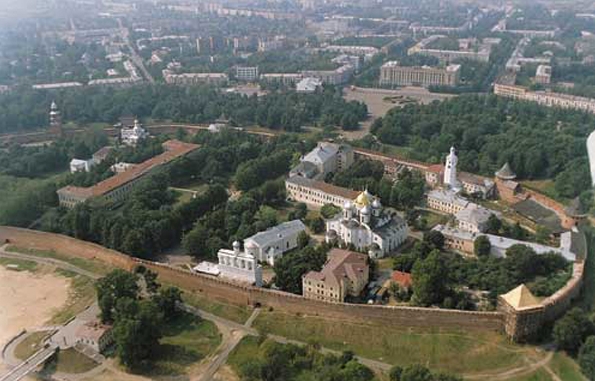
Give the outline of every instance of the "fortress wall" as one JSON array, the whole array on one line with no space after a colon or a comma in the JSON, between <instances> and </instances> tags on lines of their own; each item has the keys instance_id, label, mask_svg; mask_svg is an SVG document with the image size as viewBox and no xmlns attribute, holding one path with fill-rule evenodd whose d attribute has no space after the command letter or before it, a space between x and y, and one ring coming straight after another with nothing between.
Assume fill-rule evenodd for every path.
<instances>
[{"instance_id":1,"label":"fortress wall","mask_svg":"<svg viewBox=\"0 0 595 381\"><path fill-rule=\"evenodd\" d=\"M299 313L356 322L391 324L406 327L458 328L503 331L504 317L501 312L480 312L408 307L358 305L342 303L331 303L306 299L301 296L273 290L235 284L225 280L204 274L200 274L158 263L136 259L98 245L61 235L11 227L0 227L0 243L9 238L10 243L20 247L44 250L52 250L67 255L89 259L98 259L129 271L141 264L158 273L161 280L208 297L241 306L254 305L268 306L280 311L293 314Z\"/></svg>"}]
</instances>

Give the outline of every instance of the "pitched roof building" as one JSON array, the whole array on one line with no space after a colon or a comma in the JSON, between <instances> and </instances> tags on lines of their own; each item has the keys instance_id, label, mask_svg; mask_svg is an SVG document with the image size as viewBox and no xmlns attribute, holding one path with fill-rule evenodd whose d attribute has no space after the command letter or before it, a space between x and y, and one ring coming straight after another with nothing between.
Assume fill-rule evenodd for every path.
<instances>
[{"instance_id":1,"label":"pitched roof building","mask_svg":"<svg viewBox=\"0 0 595 381\"><path fill-rule=\"evenodd\" d=\"M369 280L369 268L367 255L355 252L334 248L329 252L327 261L320 271L311 271L304 275L302 279L304 297L310 299L321 300L333 302L343 302L347 296L357 296L362 292Z\"/></svg>"},{"instance_id":2,"label":"pitched roof building","mask_svg":"<svg viewBox=\"0 0 595 381\"><path fill-rule=\"evenodd\" d=\"M305 203L311 207L319 208L327 204L333 204L337 206L341 206L347 202L353 201L360 193L349 189L337 186L320 181L313 180L302 176L292 176L285 181L287 197L297 202L301 202Z\"/></svg>"},{"instance_id":3,"label":"pitched roof building","mask_svg":"<svg viewBox=\"0 0 595 381\"><path fill-rule=\"evenodd\" d=\"M255 257L258 261L265 262L274 267L275 260L282 256L282 254L297 247L298 243L297 241L298 235L306 230L305 226L299 219L282 223L265 231L256 234L244 240L244 246L247 253Z\"/></svg>"},{"instance_id":4,"label":"pitched roof building","mask_svg":"<svg viewBox=\"0 0 595 381\"><path fill-rule=\"evenodd\" d=\"M117 174L90 187L65 186L57 191L59 199L60 205L65 207L70 208L93 197L103 197L109 201L117 203L122 201L129 196L133 188L139 180L154 170L175 160L180 157L184 156L200 147L197 145L174 140L169 140L163 144L164 152L146 161L135 166L124 172Z\"/></svg>"}]
</instances>

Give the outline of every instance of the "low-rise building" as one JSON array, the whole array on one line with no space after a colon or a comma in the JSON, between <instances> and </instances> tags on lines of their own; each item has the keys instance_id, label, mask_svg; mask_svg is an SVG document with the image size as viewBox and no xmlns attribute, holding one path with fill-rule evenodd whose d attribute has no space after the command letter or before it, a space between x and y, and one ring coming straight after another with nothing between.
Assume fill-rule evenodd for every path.
<instances>
[{"instance_id":1,"label":"low-rise building","mask_svg":"<svg viewBox=\"0 0 595 381\"><path fill-rule=\"evenodd\" d=\"M551 83L552 71L552 67L548 65L539 65L536 70L535 81L535 83L542 84L549 84Z\"/></svg>"},{"instance_id":2,"label":"low-rise building","mask_svg":"<svg viewBox=\"0 0 595 381\"><path fill-rule=\"evenodd\" d=\"M437 225L434 230L441 232L445 238L445 246L449 248L464 252L470 254L474 253L474 243L477 238L482 235L488 238L491 245L490 254L497 257L505 257L508 249L515 245L524 245L534 250L536 254L555 253L560 255L569 261L575 262L578 253L573 241L579 241L578 233L570 231L561 234L559 247L553 247L536 243L517 240L505 237L489 234L480 234L449 227L444 225Z\"/></svg>"},{"instance_id":3,"label":"low-rise building","mask_svg":"<svg viewBox=\"0 0 595 381\"><path fill-rule=\"evenodd\" d=\"M488 221L491 215L499 216L499 213L490 210L473 203L470 203L466 208L458 212L455 216L459 229L473 233L477 233L486 232Z\"/></svg>"},{"instance_id":4,"label":"low-rise building","mask_svg":"<svg viewBox=\"0 0 595 381\"><path fill-rule=\"evenodd\" d=\"M329 252L327 261L320 271L311 271L302 277L303 292L304 298L331 302L343 302L347 296L357 297L363 291L369 280L369 272L368 257L364 254L334 248Z\"/></svg>"},{"instance_id":5,"label":"low-rise building","mask_svg":"<svg viewBox=\"0 0 595 381\"><path fill-rule=\"evenodd\" d=\"M84 346L88 346L98 353L102 352L110 345L114 342L112 331L112 327L107 325L102 324L97 321L90 321L78 327L75 333L76 343Z\"/></svg>"},{"instance_id":6,"label":"low-rise building","mask_svg":"<svg viewBox=\"0 0 595 381\"><path fill-rule=\"evenodd\" d=\"M322 82L320 79L312 77L307 77L302 79L297 82L296 89L297 93L313 93L319 90L322 86Z\"/></svg>"},{"instance_id":7,"label":"low-rise building","mask_svg":"<svg viewBox=\"0 0 595 381\"><path fill-rule=\"evenodd\" d=\"M244 247L246 252L261 262L265 262L272 266L274 266L276 260L282 256L286 252L296 248L298 245L298 237L300 233L306 231L305 225L299 220L285 222L267 230L256 234L244 240Z\"/></svg>"},{"instance_id":8,"label":"low-rise building","mask_svg":"<svg viewBox=\"0 0 595 381\"><path fill-rule=\"evenodd\" d=\"M270 73L266 74L261 74L260 79L265 82L272 83L280 83L286 85L292 85L297 83L303 79L303 75L299 73ZM312 92L316 90L315 87ZM302 87L302 93L304 90Z\"/></svg>"},{"instance_id":9,"label":"low-rise building","mask_svg":"<svg viewBox=\"0 0 595 381\"><path fill-rule=\"evenodd\" d=\"M460 79L460 71L461 65L452 64L445 67L415 66L403 66L399 65L398 61L390 61L381 66L380 78L379 82L380 86L421 86L425 87L434 86L458 86Z\"/></svg>"},{"instance_id":10,"label":"low-rise building","mask_svg":"<svg viewBox=\"0 0 595 381\"><path fill-rule=\"evenodd\" d=\"M354 156L353 149L348 145L325 142L319 142L316 148L315 148L303 157L298 165L291 169L289 175L290 177L298 175L309 178L317 179L324 179L329 173L337 173L350 167L354 161Z\"/></svg>"},{"instance_id":11,"label":"low-rise building","mask_svg":"<svg viewBox=\"0 0 595 381\"><path fill-rule=\"evenodd\" d=\"M262 286L262 268L258 263L256 258L244 251L241 251L239 241L234 241L232 250L226 249L220 249L218 252L218 268L221 277L237 282L256 285L258 287Z\"/></svg>"},{"instance_id":12,"label":"low-rise building","mask_svg":"<svg viewBox=\"0 0 595 381\"><path fill-rule=\"evenodd\" d=\"M210 84L214 85L219 86L225 85L228 81L228 76L224 73L186 73L176 74L168 70L164 70L163 75L165 82L169 84L180 85L189 85Z\"/></svg>"},{"instance_id":13,"label":"low-rise building","mask_svg":"<svg viewBox=\"0 0 595 381\"><path fill-rule=\"evenodd\" d=\"M183 142L175 140L170 140L162 144L165 150L163 153L145 161L122 173L117 174L90 187L86 187L68 186L61 188L57 191L60 206L70 208L91 198L95 197L102 198L113 203L119 203L125 200L129 196L140 180L157 169L199 148L198 145Z\"/></svg>"},{"instance_id":14,"label":"low-rise building","mask_svg":"<svg viewBox=\"0 0 595 381\"><path fill-rule=\"evenodd\" d=\"M407 239L408 231L407 223L392 209L383 208L379 199L364 191L352 202L348 202L343 205L342 213L334 218L327 220L325 240L329 243L339 243L346 246L352 246L359 250L367 250L371 258L380 258L399 247Z\"/></svg>"},{"instance_id":15,"label":"low-rise building","mask_svg":"<svg viewBox=\"0 0 595 381\"><path fill-rule=\"evenodd\" d=\"M257 80L259 77L259 71L258 66L236 66L236 79L243 81L253 82Z\"/></svg>"},{"instance_id":16,"label":"low-rise building","mask_svg":"<svg viewBox=\"0 0 595 381\"><path fill-rule=\"evenodd\" d=\"M70 161L70 171L71 173L82 172L89 172L94 165L95 164L93 160L93 159L84 160L75 158Z\"/></svg>"},{"instance_id":17,"label":"low-rise building","mask_svg":"<svg viewBox=\"0 0 595 381\"><path fill-rule=\"evenodd\" d=\"M302 202L313 208L319 208L327 204L333 204L337 206L341 206L348 202L353 201L359 194L360 192L319 181L300 176L292 176L285 181L286 190L288 199L298 202Z\"/></svg>"},{"instance_id":18,"label":"low-rise building","mask_svg":"<svg viewBox=\"0 0 595 381\"><path fill-rule=\"evenodd\" d=\"M149 134L147 130L145 130L136 118L134 121L134 127L130 128L126 126L122 126L120 133L120 139L123 144L130 146L136 146L139 142L148 138Z\"/></svg>"},{"instance_id":19,"label":"low-rise building","mask_svg":"<svg viewBox=\"0 0 595 381\"><path fill-rule=\"evenodd\" d=\"M441 189L435 189L428 192L427 197L427 205L429 208L437 210L446 213L451 214L455 214L466 208L470 202L457 195L457 193L451 190Z\"/></svg>"},{"instance_id":20,"label":"low-rise building","mask_svg":"<svg viewBox=\"0 0 595 381\"><path fill-rule=\"evenodd\" d=\"M554 107L564 109L572 109L584 111L595 115L595 99L576 96L548 91L532 91L526 88L520 86L503 84L496 83L494 86L494 94L505 97L521 100L530 101L548 107Z\"/></svg>"}]
</instances>

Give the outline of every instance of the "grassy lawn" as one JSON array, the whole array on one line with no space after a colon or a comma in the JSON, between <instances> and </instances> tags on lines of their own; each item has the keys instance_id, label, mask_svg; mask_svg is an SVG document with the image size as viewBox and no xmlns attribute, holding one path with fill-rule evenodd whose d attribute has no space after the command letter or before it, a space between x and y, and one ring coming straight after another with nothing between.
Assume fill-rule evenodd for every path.
<instances>
[{"instance_id":1,"label":"grassy lawn","mask_svg":"<svg viewBox=\"0 0 595 381\"><path fill-rule=\"evenodd\" d=\"M71 264L85 270L101 275L106 274L115 268L98 259L88 259L75 257L52 251L32 249L22 248L11 245L7 247L7 251L12 252L16 252L46 258L51 258L63 261Z\"/></svg>"},{"instance_id":2,"label":"grassy lawn","mask_svg":"<svg viewBox=\"0 0 595 381\"><path fill-rule=\"evenodd\" d=\"M553 381L550 375L546 370L542 369L538 369L538 370L534 372L527 375L507 379L507 381ZM566 381L566 378L562 380Z\"/></svg>"},{"instance_id":3,"label":"grassy lawn","mask_svg":"<svg viewBox=\"0 0 595 381\"><path fill-rule=\"evenodd\" d=\"M193 193L189 191L172 190L176 198L175 206L189 202L192 198L193 197Z\"/></svg>"},{"instance_id":4,"label":"grassy lawn","mask_svg":"<svg viewBox=\"0 0 595 381\"><path fill-rule=\"evenodd\" d=\"M198 295L190 291L184 290L182 297L183 301L188 304L213 314L233 321L242 324L248 319L251 313L248 308L236 306L212 300Z\"/></svg>"},{"instance_id":5,"label":"grassy lawn","mask_svg":"<svg viewBox=\"0 0 595 381\"><path fill-rule=\"evenodd\" d=\"M171 323L167 324L164 328L164 336L160 341L160 345L157 351L157 358L153 363L151 369L146 373L152 376L157 375L181 375L186 373L187 368L203 359L215 350L221 342L221 336L215 324L209 321L203 320L189 314L184 314Z\"/></svg>"},{"instance_id":6,"label":"grassy lawn","mask_svg":"<svg viewBox=\"0 0 595 381\"><path fill-rule=\"evenodd\" d=\"M350 350L364 357L402 366L417 363L421 363L433 369L459 374L479 372L517 366L523 362L521 354L526 351L522 347L509 344L504 336L495 333L475 331L453 331L401 329L397 327L355 324L310 317L301 317L275 312L263 311L255 321L255 327L266 332L305 342L315 341L325 347L341 351Z\"/></svg>"},{"instance_id":7,"label":"grassy lawn","mask_svg":"<svg viewBox=\"0 0 595 381\"><path fill-rule=\"evenodd\" d=\"M72 317L83 311L88 306L93 303L96 296L94 285L94 281L85 276L79 275L70 271L61 269L56 269L55 272L60 275L71 279L71 286L69 290L69 297L67 303L54 314L51 320L51 324L60 324L65 322Z\"/></svg>"},{"instance_id":8,"label":"grassy lawn","mask_svg":"<svg viewBox=\"0 0 595 381\"><path fill-rule=\"evenodd\" d=\"M523 181L521 182L524 187L534 190L543 194L553 199L561 202L567 204L570 200L559 195L555 188L555 184L553 180L549 179L547 180L543 180Z\"/></svg>"},{"instance_id":9,"label":"grassy lawn","mask_svg":"<svg viewBox=\"0 0 595 381\"><path fill-rule=\"evenodd\" d=\"M63 350L59 350L53 363L47 365L46 369L50 368L58 372L71 373L73 374L84 373L96 367L98 364L86 356L71 348Z\"/></svg>"},{"instance_id":10,"label":"grassy lawn","mask_svg":"<svg viewBox=\"0 0 595 381\"><path fill-rule=\"evenodd\" d=\"M4 258L0 258L0 265L4 266L8 269L16 271L27 271L34 272L37 268L37 263L32 261L24 260L20 259ZM12 266L19 266L15 267Z\"/></svg>"},{"instance_id":11,"label":"grassy lawn","mask_svg":"<svg viewBox=\"0 0 595 381\"><path fill-rule=\"evenodd\" d=\"M48 332L34 332L29 334L26 338L17 345L14 351L14 355L21 360L25 360L39 350L42 346L42 341L48 334Z\"/></svg>"},{"instance_id":12,"label":"grassy lawn","mask_svg":"<svg viewBox=\"0 0 595 381\"><path fill-rule=\"evenodd\" d=\"M236 374L239 374L239 368L240 364L244 364L258 360L259 342L260 338L253 336L245 336L239 343L230 354L226 363L229 364Z\"/></svg>"},{"instance_id":13,"label":"grassy lawn","mask_svg":"<svg viewBox=\"0 0 595 381\"><path fill-rule=\"evenodd\" d=\"M560 352L556 352L553 357L549 364L550 369L564 381L586 381L586 378L582 374L577 363L574 360L564 353Z\"/></svg>"},{"instance_id":14,"label":"grassy lawn","mask_svg":"<svg viewBox=\"0 0 595 381\"><path fill-rule=\"evenodd\" d=\"M449 217L444 215L427 211L423 211L421 214L421 218L425 218L427 222L427 229L431 229L435 226L440 224L444 224L448 221Z\"/></svg>"}]
</instances>

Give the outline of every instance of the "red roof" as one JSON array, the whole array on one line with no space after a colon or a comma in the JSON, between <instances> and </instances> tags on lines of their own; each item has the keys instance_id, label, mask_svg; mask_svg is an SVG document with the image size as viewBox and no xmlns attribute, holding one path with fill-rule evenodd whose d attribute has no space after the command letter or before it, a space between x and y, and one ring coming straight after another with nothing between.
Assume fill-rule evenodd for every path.
<instances>
[{"instance_id":1,"label":"red roof","mask_svg":"<svg viewBox=\"0 0 595 381\"><path fill-rule=\"evenodd\" d=\"M428 167L426 169L427 172L441 173L443 171L444 167L444 165L440 164L433 164L435 165L431 165Z\"/></svg>"},{"instance_id":2,"label":"red roof","mask_svg":"<svg viewBox=\"0 0 595 381\"><path fill-rule=\"evenodd\" d=\"M176 140L170 140L163 143L164 152L146 161L135 166L127 171L115 175L107 179L102 181L91 187L86 188L82 187L68 186L60 189L59 191L76 195L80 197L101 196L134 180L142 176L154 168L165 164L198 148L198 145L183 142Z\"/></svg>"},{"instance_id":3,"label":"red roof","mask_svg":"<svg viewBox=\"0 0 595 381\"><path fill-rule=\"evenodd\" d=\"M410 273L403 272L399 271L394 271L391 276L392 281L398 284L403 287L409 288L411 286L412 282L412 278Z\"/></svg>"}]
</instances>

